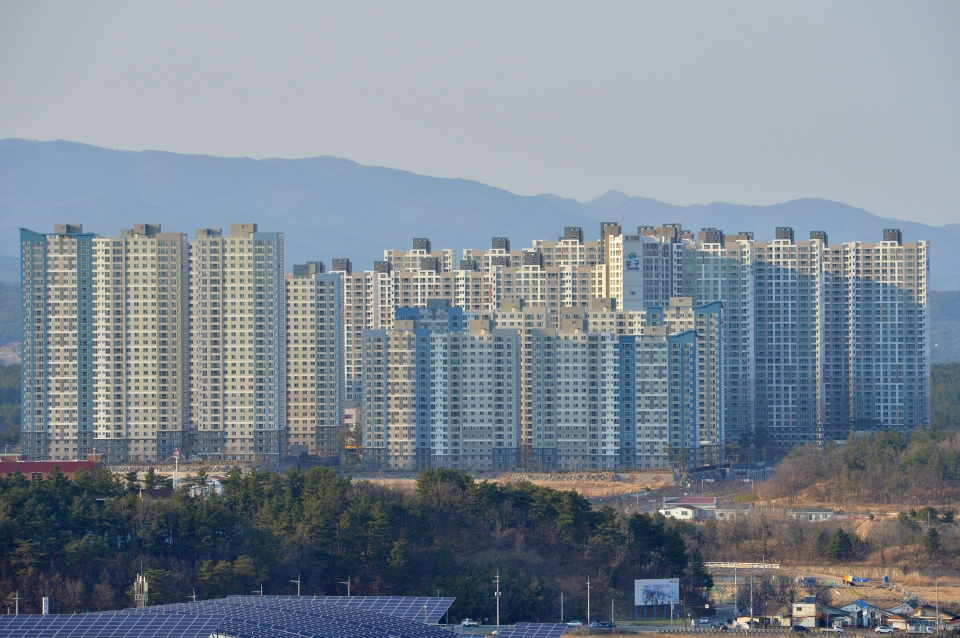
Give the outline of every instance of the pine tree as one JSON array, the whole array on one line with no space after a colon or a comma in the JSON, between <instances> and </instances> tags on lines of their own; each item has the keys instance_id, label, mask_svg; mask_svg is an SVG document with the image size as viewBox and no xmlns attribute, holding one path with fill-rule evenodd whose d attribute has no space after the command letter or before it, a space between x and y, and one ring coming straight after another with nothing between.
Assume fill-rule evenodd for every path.
<instances>
[{"instance_id":1,"label":"pine tree","mask_svg":"<svg viewBox=\"0 0 960 638\"><path fill-rule=\"evenodd\" d=\"M841 528L837 528L827 544L825 551L826 556L831 560L838 561L848 558L853 553L853 542L849 534Z\"/></svg>"}]
</instances>

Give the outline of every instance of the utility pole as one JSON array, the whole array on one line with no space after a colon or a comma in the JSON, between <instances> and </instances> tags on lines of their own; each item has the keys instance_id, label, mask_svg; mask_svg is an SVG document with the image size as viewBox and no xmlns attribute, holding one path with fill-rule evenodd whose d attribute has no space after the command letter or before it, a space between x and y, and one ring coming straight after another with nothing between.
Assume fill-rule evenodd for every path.
<instances>
[{"instance_id":1,"label":"utility pole","mask_svg":"<svg viewBox=\"0 0 960 638\"><path fill-rule=\"evenodd\" d=\"M348 580L346 581L339 581L338 585L339 584L345 584L347 587L347 595L349 598L350 594L350 583L351 579L348 575Z\"/></svg>"},{"instance_id":2,"label":"utility pole","mask_svg":"<svg viewBox=\"0 0 960 638\"><path fill-rule=\"evenodd\" d=\"M940 563L938 560L938 569L936 575L935 581L936 603L936 616L937 630L936 632L939 636L940 632L940 624L939 595L939 590L938 585L939 579Z\"/></svg>"},{"instance_id":3,"label":"utility pole","mask_svg":"<svg viewBox=\"0 0 960 638\"><path fill-rule=\"evenodd\" d=\"M752 624L753 620L754 610L753 603L754 581L754 575L755 574L751 573L751 578L750 601L750 617L751 615L750 623Z\"/></svg>"},{"instance_id":4,"label":"utility pole","mask_svg":"<svg viewBox=\"0 0 960 638\"><path fill-rule=\"evenodd\" d=\"M739 613L738 602L738 589L737 572L737 568L738 567L734 566L734 587L735 585L734 594L734 617Z\"/></svg>"},{"instance_id":5,"label":"utility pole","mask_svg":"<svg viewBox=\"0 0 960 638\"><path fill-rule=\"evenodd\" d=\"M560 623L563 624L564 610L564 595L563 591L561 591L560 610Z\"/></svg>"},{"instance_id":6,"label":"utility pole","mask_svg":"<svg viewBox=\"0 0 960 638\"><path fill-rule=\"evenodd\" d=\"M615 622L614 617L614 601L612 597L611 599L611 622Z\"/></svg>"},{"instance_id":7,"label":"utility pole","mask_svg":"<svg viewBox=\"0 0 960 638\"><path fill-rule=\"evenodd\" d=\"M298 579L288 581L291 583L296 583L297 585L297 594L298 598L300 596L301 582L301 576L298 572Z\"/></svg>"},{"instance_id":8,"label":"utility pole","mask_svg":"<svg viewBox=\"0 0 960 638\"><path fill-rule=\"evenodd\" d=\"M590 589L591 589L589 577L588 575L586 584L587 594L587 616L586 620L587 630L589 634L590 629L589 624L590 626Z\"/></svg>"},{"instance_id":9,"label":"utility pole","mask_svg":"<svg viewBox=\"0 0 960 638\"><path fill-rule=\"evenodd\" d=\"M495 578L496 590L495 596L496 600L496 621L497 629L499 632L500 624L500 599L501 595L499 587L500 585L499 571L497 569L496 580Z\"/></svg>"},{"instance_id":10,"label":"utility pole","mask_svg":"<svg viewBox=\"0 0 960 638\"><path fill-rule=\"evenodd\" d=\"M15 615L19 615L19 601L20 599L19 594L19 590L17 590L14 598L15 602Z\"/></svg>"}]
</instances>

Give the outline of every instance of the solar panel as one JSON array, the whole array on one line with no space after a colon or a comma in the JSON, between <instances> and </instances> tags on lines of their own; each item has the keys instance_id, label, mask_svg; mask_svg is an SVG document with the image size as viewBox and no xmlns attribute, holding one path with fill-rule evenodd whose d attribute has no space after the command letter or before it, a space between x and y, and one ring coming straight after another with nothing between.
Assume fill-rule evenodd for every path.
<instances>
[{"instance_id":1,"label":"solar panel","mask_svg":"<svg viewBox=\"0 0 960 638\"><path fill-rule=\"evenodd\" d=\"M259 604L248 604L244 601L221 599L124 610L123 614L215 614L225 616L220 632L241 638L261 638L269 634L313 638L449 638L449 632L417 622L359 609L319 603L307 600L287 601L285 605L265 599L252 601Z\"/></svg>"},{"instance_id":2,"label":"solar panel","mask_svg":"<svg viewBox=\"0 0 960 638\"><path fill-rule=\"evenodd\" d=\"M456 599L452 597L346 596L229 596L227 600L240 601L244 604L260 605L265 601L271 601L271 605L298 606L307 603L330 605L364 610L395 617L426 623L438 623Z\"/></svg>"},{"instance_id":3,"label":"solar panel","mask_svg":"<svg viewBox=\"0 0 960 638\"><path fill-rule=\"evenodd\" d=\"M209 638L225 620L222 616L200 615L133 615L92 613L88 614L47 614L0 615L0 637L5 638Z\"/></svg>"},{"instance_id":4,"label":"solar panel","mask_svg":"<svg viewBox=\"0 0 960 638\"><path fill-rule=\"evenodd\" d=\"M498 635L498 638L559 638L567 628L566 624L531 623L521 622L512 627L502 629Z\"/></svg>"}]
</instances>

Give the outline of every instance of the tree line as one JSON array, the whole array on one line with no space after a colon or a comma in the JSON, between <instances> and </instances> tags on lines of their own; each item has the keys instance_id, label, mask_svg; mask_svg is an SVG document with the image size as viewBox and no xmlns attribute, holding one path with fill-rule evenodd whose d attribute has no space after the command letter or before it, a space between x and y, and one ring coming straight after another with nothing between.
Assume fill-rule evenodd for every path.
<instances>
[{"instance_id":1,"label":"tree line","mask_svg":"<svg viewBox=\"0 0 960 638\"><path fill-rule=\"evenodd\" d=\"M223 495L203 493L184 484L168 500L141 500L137 475L118 476L106 470L93 474L79 473L72 482L57 471L45 480L30 480L20 475L0 478L0 595L8 597L20 590L21 611L38 611L41 597L50 596L53 612L67 613L129 607L135 574L143 568L150 583L151 604L186 600L195 592L199 599L260 591L273 594L297 593L290 581L300 578L304 595L346 594L343 582L350 581L352 595L455 595L449 618L494 618L494 576L501 576L501 622L559 620L561 591L567 618L586 620L585 581L589 575L594 616L607 617L612 599L618 614L631 615L634 578L680 577L687 602L698 614L711 581L696 543L697 530L693 525L646 514L626 515L609 507L594 511L582 495L523 483L506 485L475 481L463 473L439 468L420 473L414 494L405 494L362 481L355 483L323 467L301 472L294 468L284 473L231 470L223 481Z\"/></svg>"}]
</instances>

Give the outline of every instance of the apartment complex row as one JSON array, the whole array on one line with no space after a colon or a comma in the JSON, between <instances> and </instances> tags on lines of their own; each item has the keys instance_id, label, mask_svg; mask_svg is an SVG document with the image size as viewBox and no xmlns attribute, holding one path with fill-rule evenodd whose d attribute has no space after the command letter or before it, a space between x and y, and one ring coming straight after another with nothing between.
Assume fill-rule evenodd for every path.
<instances>
[{"instance_id":1,"label":"apartment complex row","mask_svg":"<svg viewBox=\"0 0 960 638\"><path fill-rule=\"evenodd\" d=\"M340 276L323 274L316 263L295 267L292 274L283 275L283 234L258 232L256 224L234 224L228 237L218 229L199 229L192 243L184 233L163 233L159 225L139 224L111 238L84 233L79 225L57 225L52 235L21 230L23 302L22 427L23 451L29 458L55 460L82 458L89 453L102 453L109 462L165 459L179 451L207 458L262 462L277 461L281 454L339 454L342 287Z\"/></svg>"},{"instance_id":2,"label":"apartment complex row","mask_svg":"<svg viewBox=\"0 0 960 638\"><path fill-rule=\"evenodd\" d=\"M929 379L927 295L929 252L927 241L904 242L898 229L885 230L880 242L829 243L826 231L811 231L809 239L797 240L791 227L777 227L773 241L756 241L751 231L730 235L710 227L693 234L676 224L640 227L630 235L614 222L604 222L597 241L584 241L581 228L568 228L556 242L535 241L529 249L511 250L508 238L494 237L489 250L465 250L458 268L454 269L453 250L431 251L429 239L416 239L411 251L388 251L372 272L347 275L345 301L354 312L345 317L345 399L360 402L363 398L360 361L363 329L387 329L398 307L423 306L428 298L443 298L462 309L490 313L512 302L524 303L524 320L559 328L563 307L588 306L594 299L609 299L624 317L633 312L669 306L671 297L687 297L697 306L720 301L724 314L724 418L726 438L733 443L762 428L780 449L845 437L850 430L874 427L909 427L929 421ZM529 419L529 405L522 405L523 419ZM522 444L533 446L526 434Z\"/></svg>"},{"instance_id":3,"label":"apartment complex row","mask_svg":"<svg viewBox=\"0 0 960 638\"><path fill-rule=\"evenodd\" d=\"M371 450L376 449L376 420L378 388L370 385L371 330L393 339L412 330L426 330L449 348L476 324L517 333L514 408L483 408L515 421L514 440L490 438L516 450L477 463L497 464L514 457L526 466L585 467L616 457L621 467L664 463L664 444L646 445L618 430L607 448L580 445L576 455L545 444L562 407L546 408L545 357L535 349L550 334L573 330L614 341L622 355L621 337L650 337L659 327L670 340L689 330L697 335L695 442L684 455L702 464L721 460L723 446L763 428L781 450L843 436L853 425L907 427L929 420L929 371L926 302L928 251L926 242L904 243L898 230L885 231L881 242L830 245L823 231L797 242L791 229L778 227L774 241L756 242L750 232L729 236L714 228L692 233L674 224L625 234L617 223L603 223L599 241L584 241L581 228L567 228L557 242L535 241L529 249L512 250L508 238L494 237L490 250L465 250L458 265L452 249L433 251L428 238L415 239L412 251L388 250L370 271L354 272L349 259L334 259L329 274L320 262L307 263L284 275L283 234L258 232L255 224L235 224L227 237L217 229L200 229L192 242L182 233L162 233L159 225L139 224L115 237L98 237L72 225L59 225L51 235L22 230L24 360L22 385L24 450L31 458L64 459L102 451L109 461L163 459L179 450L207 458L262 462L288 454L336 455L341 449L344 414L356 415ZM454 447L433 447L433 438L411 429L403 463L435 462L452 463ZM622 410L605 407L597 400L580 402L577 427L601 427L604 416L623 422ZM413 409L424 397L415 386L409 392L403 428L414 428ZM368 460L387 468L387 446ZM618 455L591 452L618 447ZM405 404L397 395L389 410ZM461 392L441 396L460 401Z\"/></svg>"},{"instance_id":4,"label":"apartment complex row","mask_svg":"<svg viewBox=\"0 0 960 638\"><path fill-rule=\"evenodd\" d=\"M448 300L428 300L426 307L399 310L393 328L363 333L363 459L367 469L415 470L438 466L469 470L496 470L530 466L545 469L659 469L716 462L722 457L721 389L709 370L719 370L719 307L693 310L678 298L672 310L649 317L654 324L641 326L636 334L618 334L612 329L597 329L607 313L597 303L591 316L572 308L559 328L516 326L517 306L480 316L449 305Z\"/></svg>"}]
</instances>

